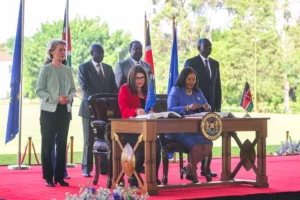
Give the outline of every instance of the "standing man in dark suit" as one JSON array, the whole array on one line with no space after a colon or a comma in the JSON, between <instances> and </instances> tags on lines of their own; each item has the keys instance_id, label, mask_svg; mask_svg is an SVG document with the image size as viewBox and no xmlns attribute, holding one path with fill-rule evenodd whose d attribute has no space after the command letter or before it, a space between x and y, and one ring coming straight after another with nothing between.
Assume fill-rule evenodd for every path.
<instances>
[{"instance_id":1,"label":"standing man in dark suit","mask_svg":"<svg viewBox=\"0 0 300 200\"><path fill-rule=\"evenodd\" d=\"M84 138L84 142L82 162L82 168L83 176L90 177L90 174L93 168L93 152L92 154L94 139L93 130L91 124L90 113L87 100L89 96L94 94L101 93L118 93L118 89L116 85L114 71L113 73L112 67L102 62L104 55L104 50L102 46L98 44L92 44L90 51L92 58L89 62L84 63L79 66L78 74L78 78L79 82L82 92L82 100L79 111L79 116L82 116L82 121ZM107 174L107 159L105 155L100 157L100 174Z\"/></svg>"},{"instance_id":2,"label":"standing man in dark suit","mask_svg":"<svg viewBox=\"0 0 300 200\"><path fill-rule=\"evenodd\" d=\"M143 66L150 78L150 74L152 74L151 67L149 64L141 60L142 55L143 53L142 46L141 42L137 41L132 41L130 44L129 53L130 51L130 58L128 58L117 63L115 69L116 85L117 83L118 88L119 88L125 83L127 83L127 78L129 71L133 65L139 64Z\"/></svg>"},{"instance_id":3,"label":"standing man in dark suit","mask_svg":"<svg viewBox=\"0 0 300 200\"><path fill-rule=\"evenodd\" d=\"M212 49L212 44L208 39L204 38L198 41L197 46L199 53L200 54L192 58L186 60L184 67L192 67L196 71L199 78L198 85L202 91L207 101L211 107L211 112L221 112L221 101L222 97L220 75L219 62L213 59L208 57L211 53ZM205 160L203 160L201 167L201 175L204 176L203 169ZM209 155L207 161L209 167L211 161L212 155ZM218 175L211 171L211 176L214 177Z\"/></svg>"}]
</instances>

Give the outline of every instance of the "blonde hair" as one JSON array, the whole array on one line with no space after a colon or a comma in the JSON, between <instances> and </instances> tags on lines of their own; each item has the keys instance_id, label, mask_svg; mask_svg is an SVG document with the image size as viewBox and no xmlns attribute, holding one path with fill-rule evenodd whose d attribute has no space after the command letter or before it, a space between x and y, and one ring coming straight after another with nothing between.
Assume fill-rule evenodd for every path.
<instances>
[{"instance_id":1,"label":"blonde hair","mask_svg":"<svg viewBox=\"0 0 300 200\"><path fill-rule=\"evenodd\" d=\"M64 40L58 39L52 39L48 42L47 49L47 57L45 63L46 64L50 63L51 61L52 63L53 57L50 52L55 50L57 47L57 45L61 44L66 45L66 42Z\"/></svg>"}]
</instances>

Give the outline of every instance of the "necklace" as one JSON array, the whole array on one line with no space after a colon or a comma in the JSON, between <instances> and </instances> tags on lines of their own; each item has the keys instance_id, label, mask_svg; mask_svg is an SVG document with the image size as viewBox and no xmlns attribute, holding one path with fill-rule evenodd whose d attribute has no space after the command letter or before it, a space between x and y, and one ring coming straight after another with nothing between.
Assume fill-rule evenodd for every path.
<instances>
[{"instance_id":1,"label":"necklace","mask_svg":"<svg viewBox=\"0 0 300 200\"><path fill-rule=\"evenodd\" d=\"M186 92L188 95L192 95L193 91L192 90L189 92L186 91Z\"/></svg>"}]
</instances>

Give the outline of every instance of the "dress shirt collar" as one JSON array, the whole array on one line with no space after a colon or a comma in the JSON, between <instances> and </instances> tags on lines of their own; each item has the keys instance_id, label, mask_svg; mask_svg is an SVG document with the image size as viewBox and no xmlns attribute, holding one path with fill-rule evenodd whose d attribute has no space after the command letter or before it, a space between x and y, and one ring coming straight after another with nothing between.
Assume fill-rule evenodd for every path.
<instances>
[{"instance_id":1,"label":"dress shirt collar","mask_svg":"<svg viewBox=\"0 0 300 200\"><path fill-rule=\"evenodd\" d=\"M99 74L99 70L101 70L104 77L105 77L103 66L101 61L99 64L101 66L99 68L97 67L98 63L93 60L92 59L92 63L94 67L98 74Z\"/></svg>"},{"instance_id":2,"label":"dress shirt collar","mask_svg":"<svg viewBox=\"0 0 300 200\"><path fill-rule=\"evenodd\" d=\"M91 60L95 68L96 68L98 63L93 60ZM101 68L102 68L102 62L99 63Z\"/></svg>"},{"instance_id":3,"label":"dress shirt collar","mask_svg":"<svg viewBox=\"0 0 300 200\"><path fill-rule=\"evenodd\" d=\"M205 58L205 57L200 54L199 53L201 60L202 58L204 64L206 59L209 61L209 57Z\"/></svg>"},{"instance_id":4,"label":"dress shirt collar","mask_svg":"<svg viewBox=\"0 0 300 200\"><path fill-rule=\"evenodd\" d=\"M141 61L142 60L138 61L137 61L132 58L130 59L132 60L134 64L142 64Z\"/></svg>"}]
</instances>

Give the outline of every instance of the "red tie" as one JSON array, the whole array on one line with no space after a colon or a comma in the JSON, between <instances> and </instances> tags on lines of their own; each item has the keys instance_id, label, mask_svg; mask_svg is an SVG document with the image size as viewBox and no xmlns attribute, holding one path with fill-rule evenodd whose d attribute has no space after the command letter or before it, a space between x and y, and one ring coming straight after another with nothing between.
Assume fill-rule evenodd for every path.
<instances>
[{"instance_id":1,"label":"red tie","mask_svg":"<svg viewBox=\"0 0 300 200\"><path fill-rule=\"evenodd\" d=\"M96 65L99 69L99 73L101 81L102 80L104 80L104 75L101 68L100 64L99 63Z\"/></svg>"}]
</instances>

